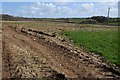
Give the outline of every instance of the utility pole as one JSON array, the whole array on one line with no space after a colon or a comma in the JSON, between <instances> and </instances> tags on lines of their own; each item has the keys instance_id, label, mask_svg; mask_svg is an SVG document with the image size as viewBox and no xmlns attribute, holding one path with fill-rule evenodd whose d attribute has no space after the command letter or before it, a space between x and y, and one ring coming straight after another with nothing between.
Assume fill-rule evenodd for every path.
<instances>
[{"instance_id":1,"label":"utility pole","mask_svg":"<svg viewBox=\"0 0 120 80\"><path fill-rule=\"evenodd\" d=\"M110 8L108 8L108 11L107 22L109 22L109 18L110 12Z\"/></svg>"}]
</instances>

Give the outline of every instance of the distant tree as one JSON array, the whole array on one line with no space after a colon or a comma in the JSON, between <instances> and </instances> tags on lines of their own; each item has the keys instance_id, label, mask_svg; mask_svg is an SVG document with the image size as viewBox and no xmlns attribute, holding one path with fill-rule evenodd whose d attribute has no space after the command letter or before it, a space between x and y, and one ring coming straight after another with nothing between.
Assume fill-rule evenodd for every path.
<instances>
[{"instance_id":1,"label":"distant tree","mask_svg":"<svg viewBox=\"0 0 120 80\"><path fill-rule=\"evenodd\" d=\"M97 21L98 22L103 23L107 22L107 17L101 16L94 16L90 18L93 19Z\"/></svg>"}]
</instances>

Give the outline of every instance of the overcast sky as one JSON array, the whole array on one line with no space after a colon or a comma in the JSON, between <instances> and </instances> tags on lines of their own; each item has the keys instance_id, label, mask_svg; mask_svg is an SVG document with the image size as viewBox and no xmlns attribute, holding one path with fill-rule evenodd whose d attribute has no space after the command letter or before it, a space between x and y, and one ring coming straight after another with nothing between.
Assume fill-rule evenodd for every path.
<instances>
[{"instance_id":1,"label":"overcast sky","mask_svg":"<svg viewBox=\"0 0 120 80\"><path fill-rule=\"evenodd\" d=\"M70 1L66 2L65 0L62 0L62 3L61 1L55 2L2 2L2 12L0 13L8 14L16 16L28 17L32 17L47 18L51 18L66 17L64 18L71 17L83 17L100 16L107 16L107 12L109 7L110 9L110 17L118 17L118 2L106 2L108 1L104 2L75 2L71 1L70 3Z\"/></svg>"}]
</instances>

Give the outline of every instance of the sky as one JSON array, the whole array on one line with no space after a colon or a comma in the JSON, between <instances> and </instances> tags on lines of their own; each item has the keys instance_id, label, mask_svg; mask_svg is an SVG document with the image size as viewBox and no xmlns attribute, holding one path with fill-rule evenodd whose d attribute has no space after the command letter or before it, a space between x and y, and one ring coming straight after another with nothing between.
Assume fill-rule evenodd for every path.
<instances>
[{"instance_id":1,"label":"sky","mask_svg":"<svg viewBox=\"0 0 120 80\"><path fill-rule=\"evenodd\" d=\"M110 17L118 17L118 3L117 1L115 2L111 0L111 3L110 0L109 1L108 3L108 1L102 2L86 2L82 1L82 2L77 1L79 2L72 1L58 0L60 1L52 2L46 2L48 1L44 2L40 1L32 2L33 1L27 2L13 2L5 1L7 2L2 2L2 12L0 9L0 13L5 14L9 14L15 16L27 17L44 18L62 18L60 17L69 18L79 18L84 17L101 16L107 16L108 8L110 8Z\"/></svg>"}]
</instances>

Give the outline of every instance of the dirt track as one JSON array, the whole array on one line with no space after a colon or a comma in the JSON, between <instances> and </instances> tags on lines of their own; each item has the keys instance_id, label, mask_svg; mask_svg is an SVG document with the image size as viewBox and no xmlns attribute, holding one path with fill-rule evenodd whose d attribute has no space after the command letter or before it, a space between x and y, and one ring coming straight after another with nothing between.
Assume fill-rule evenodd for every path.
<instances>
[{"instance_id":1,"label":"dirt track","mask_svg":"<svg viewBox=\"0 0 120 80\"><path fill-rule=\"evenodd\" d=\"M81 50L74 50L74 48L71 49L67 46L69 45L66 41L66 45L57 38L53 36L38 32L20 28L22 27L14 26L16 27L8 26L4 25L3 32L3 74L3 78L16 78L14 77L23 78L34 78L51 77L55 76L55 75L60 73L64 74L66 78L99 78L118 77L115 72L110 72L108 68L107 69L108 65L97 56L93 54L86 53Z\"/></svg>"}]
</instances>

